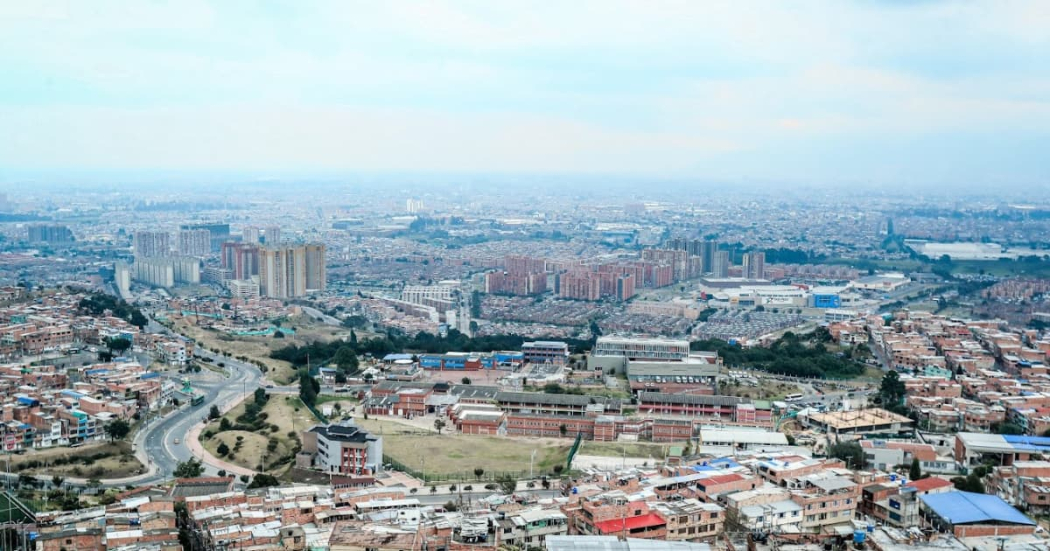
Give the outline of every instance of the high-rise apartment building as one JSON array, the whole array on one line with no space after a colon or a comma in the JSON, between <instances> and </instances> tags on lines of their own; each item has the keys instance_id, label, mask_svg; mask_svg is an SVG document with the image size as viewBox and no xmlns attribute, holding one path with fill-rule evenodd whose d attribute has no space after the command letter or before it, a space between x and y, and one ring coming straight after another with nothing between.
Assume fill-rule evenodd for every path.
<instances>
[{"instance_id":1,"label":"high-rise apartment building","mask_svg":"<svg viewBox=\"0 0 1050 551\"><path fill-rule=\"evenodd\" d=\"M716 241L707 240L702 243L701 248L700 256L702 260L702 271L705 273L709 273L713 272L714 264L714 256L718 249L718 245Z\"/></svg>"},{"instance_id":2,"label":"high-rise apartment building","mask_svg":"<svg viewBox=\"0 0 1050 551\"><path fill-rule=\"evenodd\" d=\"M616 281L616 296L618 300L625 301L633 297L635 293L635 280L632 274L620 274Z\"/></svg>"},{"instance_id":3,"label":"high-rise apartment building","mask_svg":"<svg viewBox=\"0 0 1050 551\"><path fill-rule=\"evenodd\" d=\"M422 199L412 198L406 200L406 212L413 214L418 213L422 211L424 206Z\"/></svg>"},{"instance_id":4,"label":"high-rise apartment building","mask_svg":"<svg viewBox=\"0 0 1050 551\"><path fill-rule=\"evenodd\" d=\"M730 260L729 252L719 250L714 252L713 259L713 263L711 272L715 278L727 278L729 274Z\"/></svg>"},{"instance_id":5,"label":"high-rise apartment building","mask_svg":"<svg viewBox=\"0 0 1050 551\"><path fill-rule=\"evenodd\" d=\"M748 279L765 279L765 253L760 251L746 253L743 257L743 265L742 276Z\"/></svg>"},{"instance_id":6,"label":"high-rise apartment building","mask_svg":"<svg viewBox=\"0 0 1050 551\"><path fill-rule=\"evenodd\" d=\"M130 292L131 278L132 280L131 267L125 262L119 261L115 263L114 276L114 281L116 286L121 294L125 295Z\"/></svg>"},{"instance_id":7,"label":"high-rise apartment building","mask_svg":"<svg viewBox=\"0 0 1050 551\"><path fill-rule=\"evenodd\" d=\"M148 257L136 258L135 263L131 266L133 279L155 286L167 288L180 284L199 284L201 280L200 259L193 257L172 256L174 257Z\"/></svg>"},{"instance_id":8,"label":"high-rise apartment building","mask_svg":"<svg viewBox=\"0 0 1050 551\"><path fill-rule=\"evenodd\" d=\"M28 241L32 243L63 244L73 243L75 239L70 229L66 225L60 224L38 224L27 227L27 233Z\"/></svg>"},{"instance_id":9,"label":"high-rise apartment building","mask_svg":"<svg viewBox=\"0 0 1050 551\"><path fill-rule=\"evenodd\" d=\"M245 226L242 230L242 242L248 244L256 244L261 242L262 231L259 227L253 226Z\"/></svg>"},{"instance_id":10,"label":"high-rise apartment building","mask_svg":"<svg viewBox=\"0 0 1050 551\"><path fill-rule=\"evenodd\" d=\"M309 291L325 290L326 284L325 249L324 244L310 244L306 245L291 245L267 246L259 250L259 282L261 295L276 298L290 298L303 296Z\"/></svg>"},{"instance_id":11,"label":"high-rise apartment building","mask_svg":"<svg viewBox=\"0 0 1050 551\"><path fill-rule=\"evenodd\" d=\"M264 240L267 245L280 245L281 241L282 241L281 230L279 226L267 226L264 230Z\"/></svg>"},{"instance_id":12,"label":"high-rise apartment building","mask_svg":"<svg viewBox=\"0 0 1050 551\"><path fill-rule=\"evenodd\" d=\"M169 256L171 251L170 242L170 235L168 232L152 231L139 231L134 234L133 243L134 256L137 258L151 258Z\"/></svg>"},{"instance_id":13,"label":"high-rise apartment building","mask_svg":"<svg viewBox=\"0 0 1050 551\"><path fill-rule=\"evenodd\" d=\"M180 225L180 230L207 230L210 234L210 250L217 252L223 243L231 238L229 223L205 223L190 223Z\"/></svg>"},{"instance_id":14,"label":"high-rise apartment building","mask_svg":"<svg viewBox=\"0 0 1050 551\"><path fill-rule=\"evenodd\" d=\"M230 270L232 279L247 280L259 274L259 255L260 247L256 244L227 241L221 245L220 259L221 267Z\"/></svg>"},{"instance_id":15,"label":"high-rise apartment building","mask_svg":"<svg viewBox=\"0 0 1050 551\"><path fill-rule=\"evenodd\" d=\"M326 248L324 244L304 244L305 252L306 286L307 291L324 291L326 287L327 274L326 273Z\"/></svg>"},{"instance_id":16,"label":"high-rise apartment building","mask_svg":"<svg viewBox=\"0 0 1050 551\"><path fill-rule=\"evenodd\" d=\"M193 230L180 230L177 235L178 237L178 251L180 255L202 257L207 255L211 250L211 235L209 230L205 229L197 229Z\"/></svg>"}]
</instances>

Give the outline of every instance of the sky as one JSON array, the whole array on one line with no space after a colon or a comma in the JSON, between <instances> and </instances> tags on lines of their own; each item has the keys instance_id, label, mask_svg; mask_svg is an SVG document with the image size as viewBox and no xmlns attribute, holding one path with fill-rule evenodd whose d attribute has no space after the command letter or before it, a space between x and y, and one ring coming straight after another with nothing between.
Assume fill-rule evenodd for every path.
<instances>
[{"instance_id":1,"label":"sky","mask_svg":"<svg viewBox=\"0 0 1050 551\"><path fill-rule=\"evenodd\" d=\"M1050 175L1050 1L735 1L407 2L195 0L39 2L0 2L0 173L96 171L239 171L262 175L322 172L467 172L661 176L711 181L809 182L839 185L1048 186Z\"/></svg>"}]
</instances>

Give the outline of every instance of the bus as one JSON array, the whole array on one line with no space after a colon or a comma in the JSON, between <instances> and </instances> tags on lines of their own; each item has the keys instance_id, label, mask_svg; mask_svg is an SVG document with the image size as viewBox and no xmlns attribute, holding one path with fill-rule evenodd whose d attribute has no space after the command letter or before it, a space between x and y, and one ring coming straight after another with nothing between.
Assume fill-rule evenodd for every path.
<instances>
[{"instance_id":1,"label":"bus","mask_svg":"<svg viewBox=\"0 0 1050 551\"><path fill-rule=\"evenodd\" d=\"M197 394L192 397L191 402L191 406L198 406L203 404L204 400L204 396L200 394Z\"/></svg>"},{"instance_id":2,"label":"bus","mask_svg":"<svg viewBox=\"0 0 1050 551\"><path fill-rule=\"evenodd\" d=\"M790 394L784 397L784 401L789 402L794 402L798 401L802 399L803 395L802 393L796 393L794 394Z\"/></svg>"}]
</instances>

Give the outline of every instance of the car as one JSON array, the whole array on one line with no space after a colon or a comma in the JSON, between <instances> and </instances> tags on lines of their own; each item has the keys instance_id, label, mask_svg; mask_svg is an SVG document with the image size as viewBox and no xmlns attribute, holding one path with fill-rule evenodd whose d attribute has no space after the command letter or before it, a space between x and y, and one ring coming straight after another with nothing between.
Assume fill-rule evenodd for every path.
<instances>
[{"instance_id":1,"label":"car","mask_svg":"<svg viewBox=\"0 0 1050 551\"><path fill-rule=\"evenodd\" d=\"M175 438L173 443L176 445L180 444L180 440L179 438Z\"/></svg>"},{"instance_id":2,"label":"car","mask_svg":"<svg viewBox=\"0 0 1050 551\"><path fill-rule=\"evenodd\" d=\"M264 388L269 389L273 389L274 387L274 385L270 384L266 384Z\"/></svg>"}]
</instances>

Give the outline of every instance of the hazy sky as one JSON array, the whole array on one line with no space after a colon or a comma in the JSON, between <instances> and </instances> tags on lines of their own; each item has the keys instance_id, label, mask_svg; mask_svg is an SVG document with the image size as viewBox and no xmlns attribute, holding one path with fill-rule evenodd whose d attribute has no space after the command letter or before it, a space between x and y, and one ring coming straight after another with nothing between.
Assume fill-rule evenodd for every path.
<instances>
[{"instance_id":1,"label":"hazy sky","mask_svg":"<svg viewBox=\"0 0 1050 551\"><path fill-rule=\"evenodd\" d=\"M0 169L240 170L257 171L500 171L622 173L781 181L1046 185L1050 175L1050 2L975 1L665 2L568 1L390 2L82 1L62 2L0 1Z\"/></svg>"}]
</instances>

